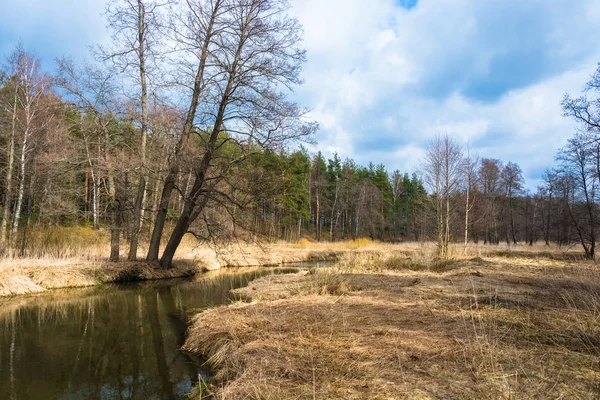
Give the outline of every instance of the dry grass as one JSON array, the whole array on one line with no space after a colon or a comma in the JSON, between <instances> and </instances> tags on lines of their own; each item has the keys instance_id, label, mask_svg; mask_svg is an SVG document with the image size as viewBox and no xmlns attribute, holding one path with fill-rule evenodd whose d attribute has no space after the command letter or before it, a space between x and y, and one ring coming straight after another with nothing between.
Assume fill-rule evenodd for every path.
<instances>
[{"instance_id":1,"label":"dry grass","mask_svg":"<svg viewBox=\"0 0 600 400\"><path fill-rule=\"evenodd\" d=\"M0 297L43 292L48 289L72 287L81 287L97 285L105 283L144 280L163 279L190 276L204 269L200 266L195 264L182 262L176 263L170 270L164 270L155 265L144 262L123 262L119 263L99 262L89 262L82 264L58 265L47 265L39 264L14 267L0 266Z\"/></svg>"},{"instance_id":2,"label":"dry grass","mask_svg":"<svg viewBox=\"0 0 600 400\"><path fill-rule=\"evenodd\" d=\"M427 251L406 245L387 255L369 251L342 257L340 269L262 278L235 292L251 302L208 310L195 318L185 348L196 353L205 353L218 372L209 388L215 399L325 399L334 398L357 399L535 399L539 398L590 399L600 396L600 273L595 264L582 261L566 261L557 256L537 253L531 249L516 249L527 253L508 257L473 253L454 258L450 268L427 268ZM341 284L341 290L319 290Z\"/></svg>"},{"instance_id":3,"label":"dry grass","mask_svg":"<svg viewBox=\"0 0 600 400\"><path fill-rule=\"evenodd\" d=\"M351 240L332 242L320 242L312 241L306 238L301 238L298 242L290 244L293 247L315 249L340 250L372 248L379 248L384 244L372 240L368 238L359 238Z\"/></svg>"},{"instance_id":4,"label":"dry grass","mask_svg":"<svg viewBox=\"0 0 600 400\"><path fill-rule=\"evenodd\" d=\"M314 269L301 271L295 274L271 275L253 281L247 286L237 289L231 291L233 298L246 301L269 300L274 300L288 298L293 296L314 294L323 295L342 295L352 291L352 287L346 275L341 273L336 269L325 268L327 269Z\"/></svg>"}]
</instances>

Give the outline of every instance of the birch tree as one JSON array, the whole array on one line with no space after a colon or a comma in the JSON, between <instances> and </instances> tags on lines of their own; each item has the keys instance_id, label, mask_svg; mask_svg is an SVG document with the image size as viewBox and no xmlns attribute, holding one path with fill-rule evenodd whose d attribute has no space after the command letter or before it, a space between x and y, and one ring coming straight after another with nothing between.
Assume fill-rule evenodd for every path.
<instances>
[{"instance_id":1,"label":"birch tree","mask_svg":"<svg viewBox=\"0 0 600 400\"><path fill-rule=\"evenodd\" d=\"M16 202L10 241L12 248L16 244L17 232L19 227L26 182L28 163L28 154L32 146L32 137L41 127L35 125L37 115L41 112L41 108L43 104L42 97L49 91L51 84L51 78L41 73L40 68L39 60L19 48L16 55L16 67L15 74L17 89L15 90L17 103L22 112L22 117L20 122L18 118L15 118L20 135L20 141L19 145L20 149L18 171L18 186L16 196ZM44 121L38 121L41 125Z\"/></svg>"},{"instance_id":2,"label":"birch tree","mask_svg":"<svg viewBox=\"0 0 600 400\"><path fill-rule=\"evenodd\" d=\"M24 50L20 44L12 54L9 61L10 66L9 77L7 82L11 95L6 98L11 100L4 102L3 107L7 115L10 115L10 130L8 134L7 163L5 178L5 185L4 206L2 218L0 225L0 239L3 243L7 238L7 228L10 216L10 211L12 203L13 189L13 177L15 153L15 140L17 125L16 126L17 118L18 92L19 88L18 81L18 70L19 60Z\"/></svg>"},{"instance_id":3,"label":"birch tree","mask_svg":"<svg viewBox=\"0 0 600 400\"><path fill-rule=\"evenodd\" d=\"M476 186L477 175L476 174L476 169L480 159L477 156L471 155L470 149L467 148L467 153L464 162L465 169L464 173L465 189L465 217L464 240L464 252L466 255L469 236L469 224L470 222L469 217L475 203L475 196L474 190Z\"/></svg>"},{"instance_id":4,"label":"birch tree","mask_svg":"<svg viewBox=\"0 0 600 400\"><path fill-rule=\"evenodd\" d=\"M448 248L451 238L452 207L451 200L451 196L459 187L464 171L464 163L461 146L453 140L447 134L443 136L438 136L430 142L426 150L426 159L423 167L426 181L430 188L435 202L437 234L438 238L437 253L438 257L444 259L448 258Z\"/></svg>"}]
</instances>

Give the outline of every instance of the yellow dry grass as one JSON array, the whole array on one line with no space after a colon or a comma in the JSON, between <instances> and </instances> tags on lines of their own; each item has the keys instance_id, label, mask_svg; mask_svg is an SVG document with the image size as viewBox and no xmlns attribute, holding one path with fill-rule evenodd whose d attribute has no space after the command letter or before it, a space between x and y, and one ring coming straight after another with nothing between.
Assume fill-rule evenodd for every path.
<instances>
[{"instance_id":1,"label":"yellow dry grass","mask_svg":"<svg viewBox=\"0 0 600 400\"><path fill-rule=\"evenodd\" d=\"M234 294L252 301L206 311L195 318L185 348L205 355L218 372L208 389L215 399L438 399L481 399L596 398L600 393L600 274L595 263L566 260L576 253L557 250L518 248L509 257L495 253L496 249L480 249L483 256L462 256L441 267L426 263L426 257L411 252L420 249L400 246L390 253L365 252L342 257L340 269L261 278ZM335 290L322 290L333 283ZM351 262L357 263L357 269L351 269Z\"/></svg>"},{"instance_id":2,"label":"yellow dry grass","mask_svg":"<svg viewBox=\"0 0 600 400\"><path fill-rule=\"evenodd\" d=\"M118 263L104 262L88 262L83 264L37 265L28 265L17 267L0 267L0 297L43 292L48 289L74 287L81 287L97 285L112 282L163 279L190 276L203 270L202 266L196 264L183 262L175 263L172 269L164 270L155 265L144 262L122 262Z\"/></svg>"}]
</instances>

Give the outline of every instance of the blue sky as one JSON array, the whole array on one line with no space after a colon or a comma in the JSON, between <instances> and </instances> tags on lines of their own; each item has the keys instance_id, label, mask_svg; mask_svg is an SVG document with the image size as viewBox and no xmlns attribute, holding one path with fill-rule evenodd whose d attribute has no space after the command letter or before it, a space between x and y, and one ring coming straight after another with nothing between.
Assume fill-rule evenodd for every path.
<instances>
[{"instance_id":1,"label":"blue sky","mask_svg":"<svg viewBox=\"0 0 600 400\"><path fill-rule=\"evenodd\" d=\"M418 171L425 146L438 133L447 133L479 155L518 162L532 189L545 168L553 165L556 152L573 133L573 122L562 117L559 103L565 92L579 93L600 59L600 37L597 23L600 19L600 0L293 0L293 12L304 25L308 61L304 70L305 83L295 94L321 125L317 148L327 154L337 152L343 157L351 157L360 163L384 163L389 170ZM88 45L107 40L102 0L22 0L6 2L0 15L0 53L7 55L19 40L41 57L45 68L52 71L55 56L70 55L79 60L85 58Z\"/></svg>"}]
</instances>

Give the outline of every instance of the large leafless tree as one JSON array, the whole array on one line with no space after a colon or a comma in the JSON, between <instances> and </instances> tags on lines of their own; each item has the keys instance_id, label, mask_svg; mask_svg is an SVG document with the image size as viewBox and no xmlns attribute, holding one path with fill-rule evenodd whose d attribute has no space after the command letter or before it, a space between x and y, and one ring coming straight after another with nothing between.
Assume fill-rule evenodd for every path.
<instances>
[{"instance_id":1,"label":"large leafless tree","mask_svg":"<svg viewBox=\"0 0 600 400\"><path fill-rule=\"evenodd\" d=\"M194 179L190 192L186 197L183 210L177 221L160 261L162 268L169 268L181 240L192 224L203 211L209 201L218 198L225 201L228 196L218 190L218 184L227 177L228 168L241 162L253 149L276 148L281 147L288 141L309 136L314 131L315 125L302 123L303 110L287 99L285 91L300 83L300 68L306 56L301 46L301 28L298 22L287 14L288 2L265 0L231 0L222 2L215 0L215 2L202 2L213 6L204 8L214 11L216 6L224 7L220 22L216 26L208 57L211 81L203 88L204 96L203 112L210 125L207 135L202 137L202 156L193 169ZM215 156L226 143L232 143L242 152L237 156L233 157L219 167L214 175L212 169ZM226 125L228 136L225 140L218 140ZM201 56L198 65L203 65ZM199 4L188 2L193 6Z\"/></svg>"}]
</instances>

